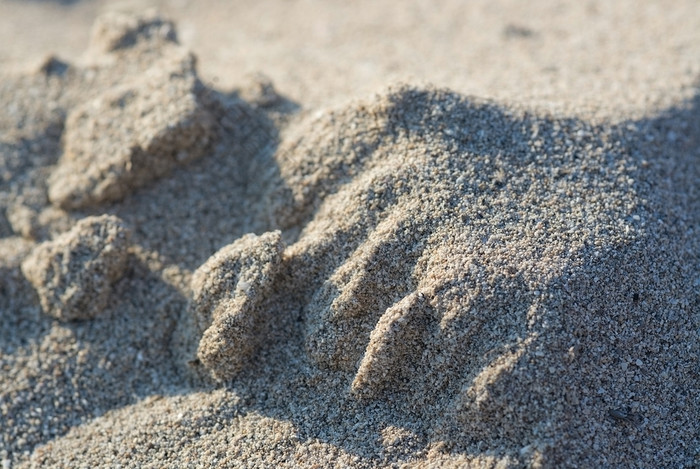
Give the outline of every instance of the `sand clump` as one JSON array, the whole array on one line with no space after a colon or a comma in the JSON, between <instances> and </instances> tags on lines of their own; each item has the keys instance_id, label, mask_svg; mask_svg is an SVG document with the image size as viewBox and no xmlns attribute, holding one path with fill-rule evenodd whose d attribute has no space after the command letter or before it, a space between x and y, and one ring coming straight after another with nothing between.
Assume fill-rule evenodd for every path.
<instances>
[{"instance_id":1,"label":"sand clump","mask_svg":"<svg viewBox=\"0 0 700 469\"><path fill-rule=\"evenodd\" d=\"M94 318L105 308L112 290L112 286L124 273L128 253L129 231L120 220L112 216L105 215L98 217L87 217L76 224L70 231L55 239L37 246L22 264L22 271L36 290L45 313L63 321Z\"/></svg>"},{"instance_id":2,"label":"sand clump","mask_svg":"<svg viewBox=\"0 0 700 469\"><path fill-rule=\"evenodd\" d=\"M133 84L119 85L71 111L66 120L64 153L48 181L48 194L50 201L64 208L77 208L121 199L133 189L164 175L174 167L191 161L204 155L213 137L215 123L196 95L197 81L194 69L194 58L186 53L183 57L168 57L139 76Z\"/></svg>"},{"instance_id":3,"label":"sand clump","mask_svg":"<svg viewBox=\"0 0 700 469\"><path fill-rule=\"evenodd\" d=\"M145 44L151 47L159 47L167 43L178 44L176 29L173 22L161 16L155 11L149 11L140 15L136 15L112 11L99 16L92 27L89 52L99 55L117 52L126 49L132 49L139 43Z\"/></svg>"},{"instance_id":4,"label":"sand clump","mask_svg":"<svg viewBox=\"0 0 700 469\"><path fill-rule=\"evenodd\" d=\"M95 26L87 68L53 61L17 82L18 106L0 117L0 123L37 113L28 128L18 124L3 135L2 231L2 332L0 363L0 412L13 424L2 432L0 458L19 467L126 465L348 467L692 467L700 458L698 390L698 251L698 99L638 120L609 121L559 115L428 86L396 85L338 106L300 112L264 78L230 94L208 89L197 78L194 58L177 43L173 24L159 16L108 15ZM33 107L41 93L56 95L54 111ZM34 137L36 155L20 142Z\"/></svg>"},{"instance_id":5,"label":"sand clump","mask_svg":"<svg viewBox=\"0 0 700 469\"><path fill-rule=\"evenodd\" d=\"M281 233L277 231L258 236L248 235L223 248L214 255L194 273L192 283L193 295L191 313L195 318L197 326L203 333L198 346L197 357L215 378L222 380L231 379L251 360L256 346L263 340L258 335L260 318L263 314L260 306L279 267L283 248Z\"/></svg>"}]
</instances>

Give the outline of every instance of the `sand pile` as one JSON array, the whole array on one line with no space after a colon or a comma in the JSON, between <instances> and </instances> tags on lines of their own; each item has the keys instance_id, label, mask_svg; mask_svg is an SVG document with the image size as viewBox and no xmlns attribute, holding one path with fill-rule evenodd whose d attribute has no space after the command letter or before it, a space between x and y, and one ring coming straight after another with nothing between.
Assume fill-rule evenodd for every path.
<instances>
[{"instance_id":1,"label":"sand pile","mask_svg":"<svg viewBox=\"0 0 700 469\"><path fill-rule=\"evenodd\" d=\"M193 56L178 44L173 24L158 16L108 15L98 22L83 65L73 65L51 57L38 71L5 79L0 86L1 145L0 236L0 411L3 421L0 458L17 467L75 466L374 467L520 467L689 467L700 464L700 316L699 170L700 124L698 98L642 120L615 122L566 117L426 86L394 85L371 97L328 109L300 111L262 78L227 94L200 83Z\"/></svg>"}]
</instances>

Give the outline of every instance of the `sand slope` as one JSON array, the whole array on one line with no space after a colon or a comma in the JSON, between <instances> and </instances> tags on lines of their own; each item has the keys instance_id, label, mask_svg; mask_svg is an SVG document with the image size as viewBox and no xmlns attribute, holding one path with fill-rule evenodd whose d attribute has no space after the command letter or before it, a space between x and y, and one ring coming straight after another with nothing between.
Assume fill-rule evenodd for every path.
<instances>
[{"instance_id":1,"label":"sand slope","mask_svg":"<svg viewBox=\"0 0 700 469\"><path fill-rule=\"evenodd\" d=\"M174 25L158 15L101 17L80 65L51 58L32 72L8 76L0 85L1 160L0 219L0 407L3 462L21 467L84 466L365 467L396 466L687 467L700 463L700 381L699 202L700 101L695 97L639 119L576 118L516 104L472 97L434 86L394 85L338 105L303 111L262 78L230 93L203 85L193 55L178 43ZM114 225L129 232L115 242Z\"/></svg>"}]
</instances>

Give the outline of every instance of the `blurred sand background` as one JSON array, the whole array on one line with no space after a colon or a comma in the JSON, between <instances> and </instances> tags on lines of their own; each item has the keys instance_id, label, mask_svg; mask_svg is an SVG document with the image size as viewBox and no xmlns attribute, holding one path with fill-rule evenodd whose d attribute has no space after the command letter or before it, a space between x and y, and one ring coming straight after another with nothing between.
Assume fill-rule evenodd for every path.
<instances>
[{"instance_id":1,"label":"blurred sand background","mask_svg":"<svg viewBox=\"0 0 700 469\"><path fill-rule=\"evenodd\" d=\"M79 57L88 39L91 25L99 13L108 10L137 11L153 6L177 22L181 42L199 56L202 78L224 88L238 86L247 74L261 72L270 77L282 94L312 107L353 96L364 96L391 82L404 80L447 87L460 93L566 109L575 112L599 108L609 115L640 114L689 96L700 72L698 56L700 21L697 2L690 0L672 2L627 0L607 2L430 1L395 2L362 0L356 2L288 1L185 1L17 1L1 1L0 66L7 67L43 57L49 50L70 61Z\"/></svg>"}]
</instances>

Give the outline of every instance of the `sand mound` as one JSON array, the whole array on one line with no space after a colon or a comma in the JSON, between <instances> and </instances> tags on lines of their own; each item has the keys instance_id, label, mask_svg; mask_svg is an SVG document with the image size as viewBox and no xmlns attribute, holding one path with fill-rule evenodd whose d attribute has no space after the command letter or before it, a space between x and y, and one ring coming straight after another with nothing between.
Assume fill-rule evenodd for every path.
<instances>
[{"instance_id":1,"label":"sand mound","mask_svg":"<svg viewBox=\"0 0 700 469\"><path fill-rule=\"evenodd\" d=\"M681 349L669 350L663 365L645 359L646 350L661 350L668 337L692 334L687 316L656 310L661 304L673 304L675 293L659 291L660 284L673 285L692 297L691 288L672 273L689 245L675 244L662 260L648 254L658 240L652 209L660 210L640 195L648 163L628 128L594 125L578 120L538 115L441 90L404 87L300 123L274 156L283 182L271 188L271 213L296 241L285 249L279 276L274 280L267 309L288 310L292 298L301 305L305 353L320 370L341 371L341 394L349 398L390 400L396 412L422 416L434 438L444 438L454 450L472 452L480 448L502 448L504 461L556 464L573 459L595 461L597 456L589 451L608 429L623 426L634 435L660 424L659 409L674 405L669 390L693 379L681 372L688 359ZM608 370L608 356L618 356L629 381ZM670 377L679 373L674 385L661 385L649 376ZM231 350L229 360L237 363L238 351ZM623 271L636 278L630 285Z\"/></svg>"},{"instance_id":2,"label":"sand mound","mask_svg":"<svg viewBox=\"0 0 700 469\"><path fill-rule=\"evenodd\" d=\"M597 127L581 121L538 116L441 91L404 88L311 121L297 139L279 153L280 170L289 187L278 206L282 225L311 212L298 241L287 250L300 285L314 285L306 309L306 350L320 366L350 371L354 393L377 397L383 388L423 411L424 418L444 416L436 426L453 433L456 445L519 448L512 456L542 458L550 464L575 455L595 458L588 450L621 408L650 427L661 421L656 412L674 405L668 393L673 386L649 378L679 374L688 357L679 347L660 364L646 360L644 350L662 350L668 338L692 333L686 318L660 306L674 303L676 294L659 290L663 283L693 295L691 286L672 273L690 245L665 245L675 253L661 260L649 253L658 252L657 217L665 203L650 204L643 193L649 163L625 128ZM619 380L605 357L617 356L627 377ZM674 384L685 388L689 375Z\"/></svg>"},{"instance_id":3,"label":"sand mound","mask_svg":"<svg viewBox=\"0 0 700 469\"><path fill-rule=\"evenodd\" d=\"M0 317L0 411L10 427L2 432L2 458L21 466L132 465L251 466L505 466L579 467L689 465L697 461L699 409L698 272L698 99L637 122L591 122L476 98L433 87L394 86L369 98L331 109L298 113L266 80L229 94L205 88L196 78L193 58L176 43L172 23L158 17L107 16L96 25L87 68L51 59L38 70L0 88L0 102L16 87L16 106L0 114L0 123L14 123L2 135L2 209L0 253L4 313ZM53 110L37 105L52 96ZM39 294L38 302L20 271ZM202 369L216 380L199 379Z\"/></svg>"},{"instance_id":4,"label":"sand mound","mask_svg":"<svg viewBox=\"0 0 700 469\"><path fill-rule=\"evenodd\" d=\"M445 91L399 88L368 102L337 111L307 124L301 137L279 151L280 172L286 183L274 208L283 227L295 223L305 224L298 241L287 252L300 286L311 286L307 308L307 351L319 364L354 372L362 359L363 372L356 382L374 382L367 375L375 360L386 361L385 353L401 356L399 363L411 364L414 377L425 376L445 362L461 373L470 366L463 359L482 355L500 343L525 341L535 324L535 311L551 282L571 264L582 262L583 251L603 235L610 246L629 242L633 236L632 218L639 208L631 188L622 187L605 159L614 160L615 169L634 164L618 157L624 150L600 139L601 130L574 120L536 119L521 111L497 108L494 104L466 98ZM384 351L387 343L414 334L417 320L423 337L413 340L430 344L399 351ZM389 367L380 367L381 380L395 383L406 379ZM585 196L592 187L613 195L615 202ZM480 370L485 363L471 364ZM475 350L464 350L468 342Z\"/></svg>"}]
</instances>

